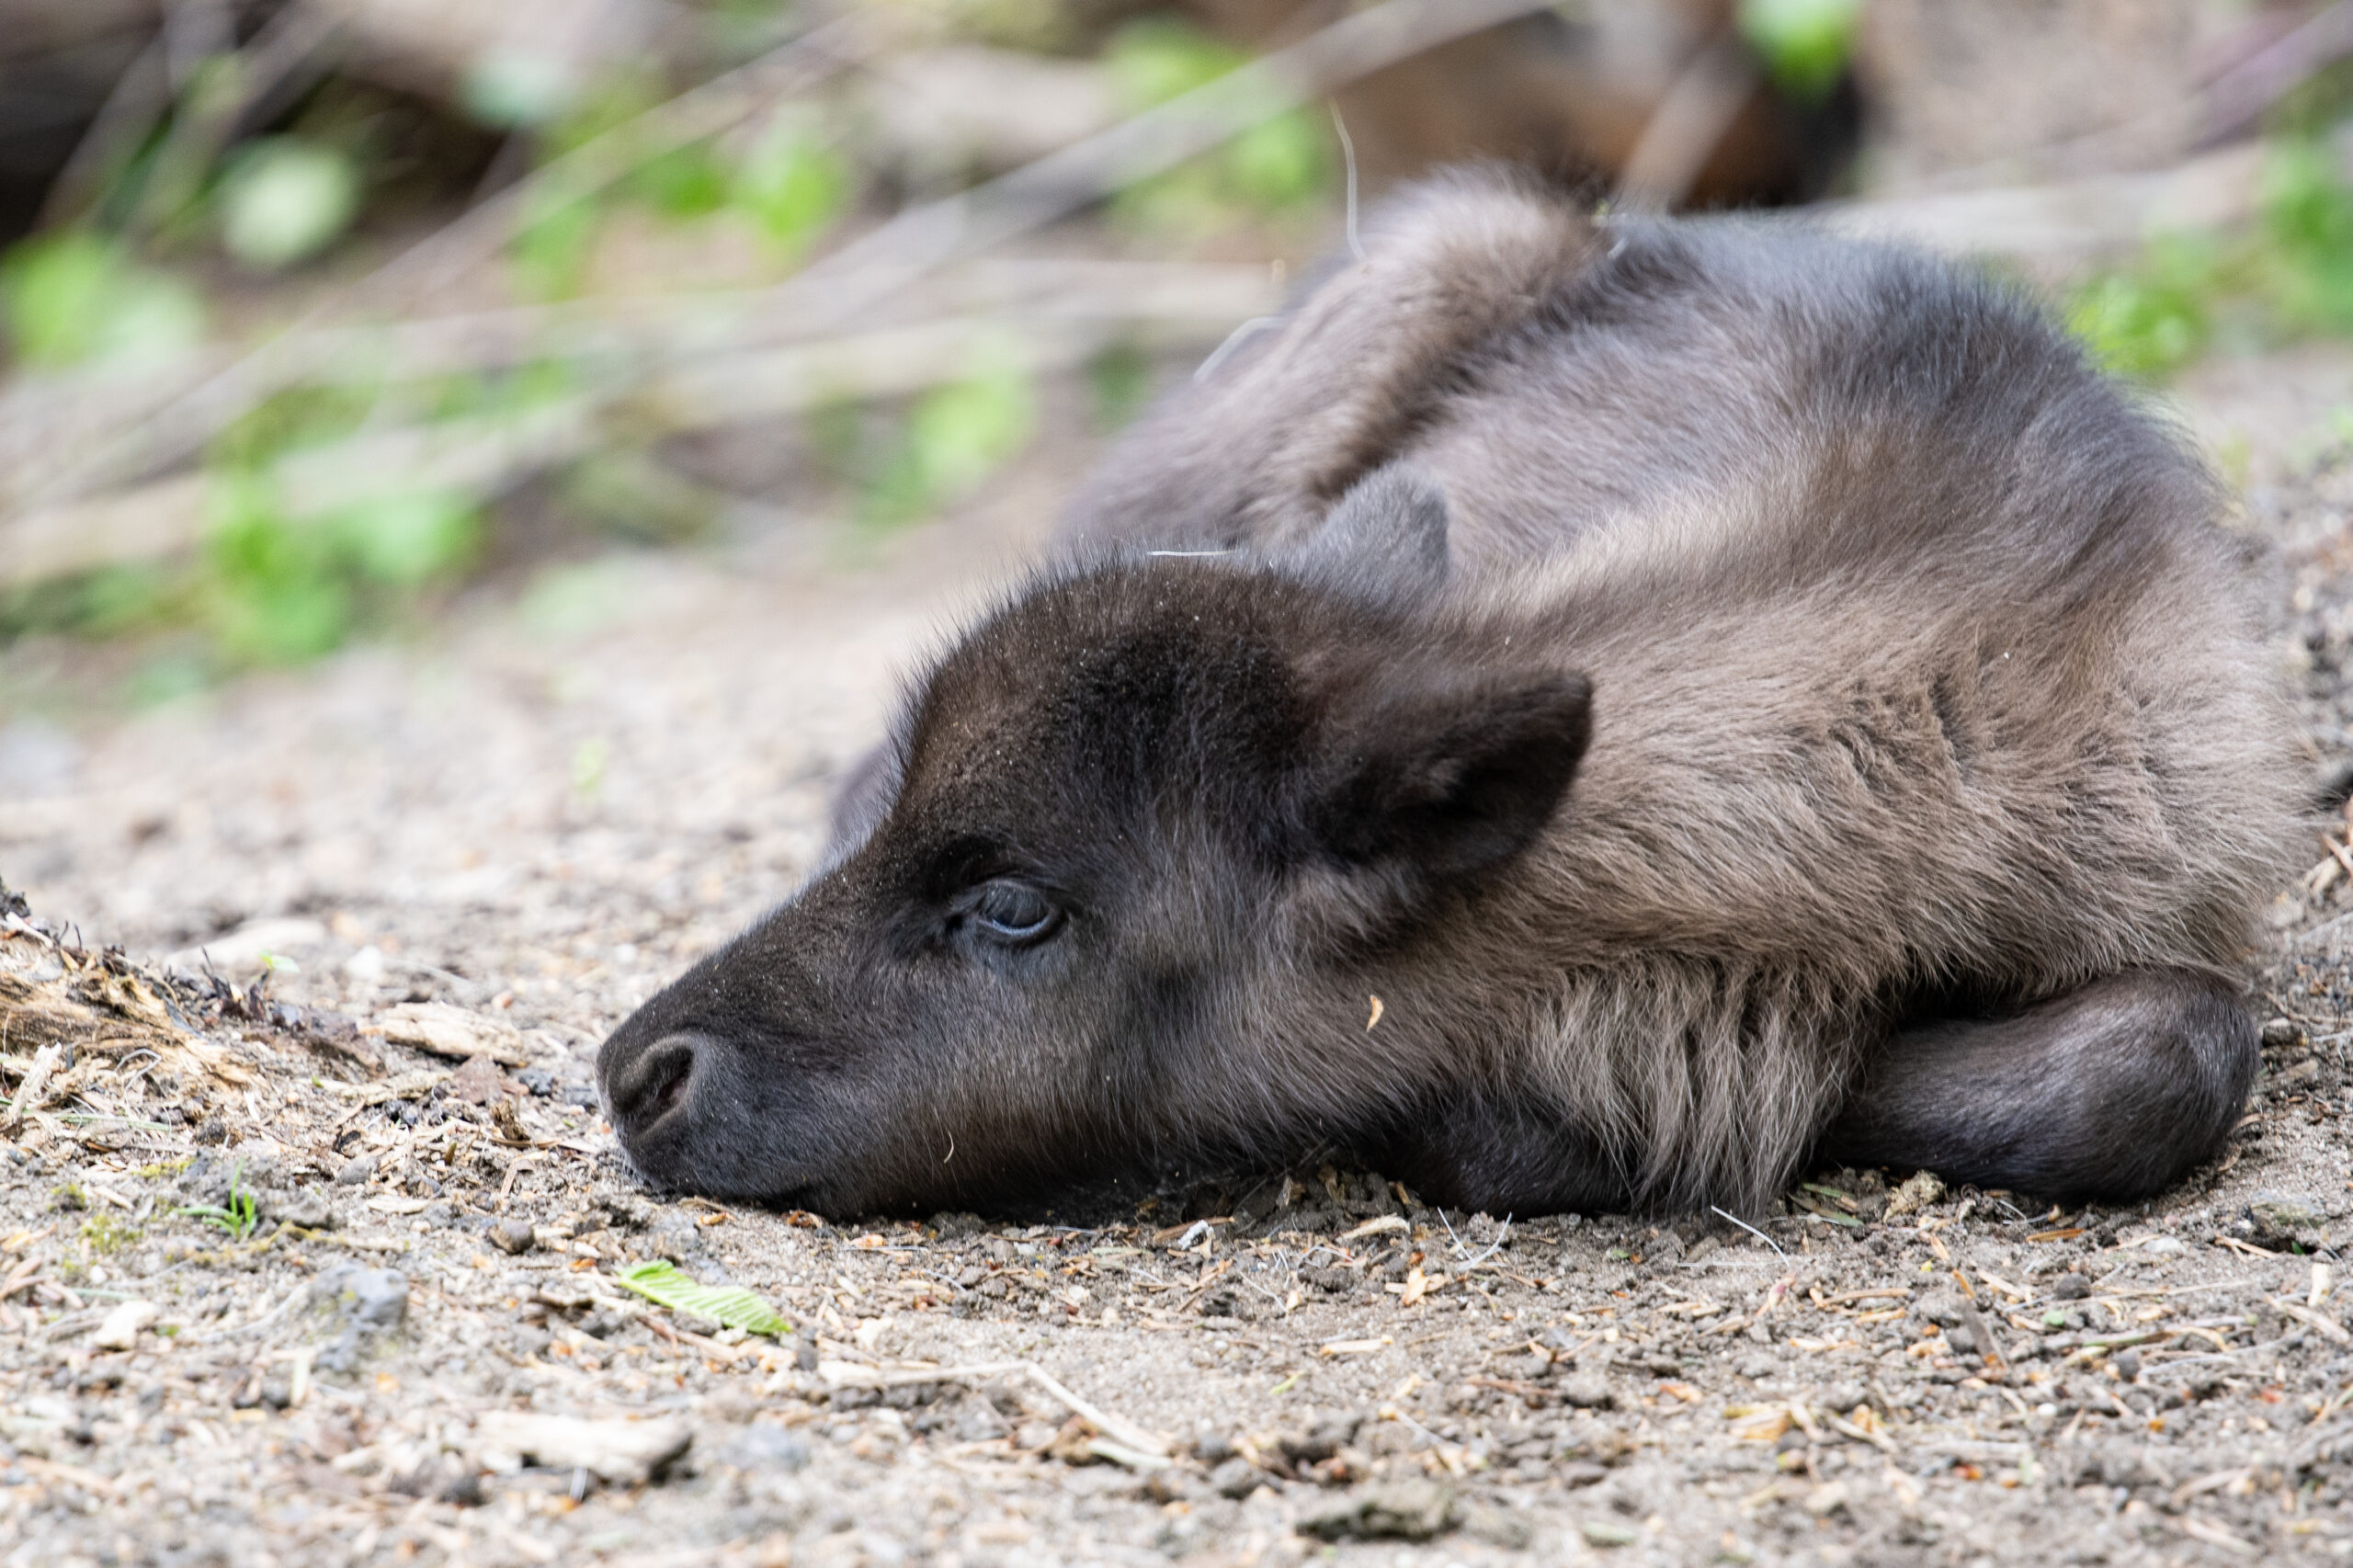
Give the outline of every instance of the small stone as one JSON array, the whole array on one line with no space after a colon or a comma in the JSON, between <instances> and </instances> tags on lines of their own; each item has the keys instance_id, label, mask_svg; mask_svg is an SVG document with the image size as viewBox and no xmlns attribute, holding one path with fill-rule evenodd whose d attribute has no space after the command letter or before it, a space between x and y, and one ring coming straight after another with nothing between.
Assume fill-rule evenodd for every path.
<instances>
[{"instance_id":1,"label":"small stone","mask_svg":"<svg viewBox=\"0 0 2353 1568\"><path fill-rule=\"evenodd\" d=\"M370 1330L394 1327L404 1320L410 1289L406 1278L395 1270L364 1268L353 1264L342 1264L317 1278L310 1288L313 1302L332 1304L341 1317Z\"/></svg>"},{"instance_id":2,"label":"small stone","mask_svg":"<svg viewBox=\"0 0 2353 1568\"><path fill-rule=\"evenodd\" d=\"M2284 1093L2302 1090L2317 1083L2321 1075L2320 1062L2315 1057L2307 1056L2267 1076L2262 1086L2271 1093Z\"/></svg>"},{"instance_id":3,"label":"small stone","mask_svg":"<svg viewBox=\"0 0 2353 1568\"><path fill-rule=\"evenodd\" d=\"M2261 1028L2260 1040L2264 1047L2276 1050L2293 1047L2305 1038L2304 1029L2293 1020L2284 1017L2276 1017L2267 1021Z\"/></svg>"},{"instance_id":4,"label":"small stone","mask_svg":"<svg viewBox=\"0 0 2353 1568\"><path fill-rule=\"evenodd\" d=\"M983 1400L973 1400L963 1403L953 1425L953 1434L958 1441L973 1443L1003 1440L1009 1436L1011 1428L1004 1417Z\"/></svg>"},{"instance_id":5,"label":"small stone","mask_svg":"<svg viewBox=\"0 0 2353 1568\"><path fill-rule=\"evenodd\" d=\"M796 1472L806 1466L811 1457L807 1443L797 1435L773 1424L756 1423L746 1426L720 1446L715 1454L718 1462L742 1470L780 1469Z\"/></svg>"},{"instance_id":6,"label":"small stone","mask_svg":"<svg viewBox=\"0 0 2353 1568\"><path fill-rule=\"evenodd\" d=\"M1557 1392L1563 1403L1582 1409L1612 1409L1615 1404L1614 1393L1604 1378L1597 1373L1576 1373L1560 1380Z\"/></svg>"},{"instance_id":7,"label":"small stone","mask_svg":"<svg viewBox=\"0 0 2353 1568\"><path fill-rule=\"evenodd\" d=\"M506 1219L491 1226L486 1233L490 1242L509 1255L518 1255L530 1251L536 1243L532 1226L526 1221L518 1219Z\"/></svg>"},{"instance_id":8,"label":"small stone","mask_svg":"<svg viewBox=\"0 0 2353 1568\"><path fill-rule=\"evenodd\" d=\"M1638 1532L1634 1528L1613 1520L1593 1519L1581 1522L1580 1532L1586 1542L1596 1548L1611 1549L1631 1545L1639 1539Z\"/></svg>"},{"instance_id":9,"label":"small stone","mask_svg":"<svg viewBox=\"0 0 2353 1568\"><path fill-rule=\"evenodd\" d=\"M2079 1273L2069 1272L2060 1276L2052 1284L2052 1294L2054 1299L2063 1301L2084 1300L2089 1296L2091 1290L2090 1281Z\"/></svg>"},{"instance_id":10,"label":"small stone","mask_svg":"<svg viewBox=\"0 0 2353 1568\"><path fill-rule=\"evenodd\" d=\"M1949 1331L1966 1326L1968 1315L1961 1299L1957 1292L1946 1290L1930 1291L1915 1302L1912 1309L1914 1316Z\"/></svg>"},{"instance_id":11,"label":"small stone","mask_svg":"<svg viewBox=\"0 0 2353 1568\"><path fill-rule=\"evenodd\" d=\"M2249 1204L2246 1212L2253 1224L2256 1240L2276 1245L2295 1242L2311 1247L2325 1244L2325 1219L2315 1210L2299 1199L2275 1192L2258 1192Z\"/></svg>"},{"instance_id":12,"label":"small stone","mask_svg":"<svg viewBox=\"0 0 2353 1568\"><path fill-rule=\"evenodd\" d=\"M1508 1509L1491 1504L1472 1502L1461 1508L1461 1527L1466 1534L1497 1547L1511 1551L1525 1550L1532 1541L1533 1530L1529 1522Z\"/></svg>"},{"instance_id":13,"label":"small stone","mask_svg":"<svg viewBox=\"0 0 2353 1568\"><path fill-rule=\"evenodd\" d=\"M1145 1477L1142 1489L1144 1495L1153 1502L1165 1504L1192 1501L1199 1494L1200 1483L1179 1469L1171 1467L1153 1471Z\"/></svg>"},{"instance_id":14,"label":"small stone","mask_svg":"<svg viewBox=\"0 0 2353 1568\"><path fill-rule=\"evenodd\" d=\"M159 1310L154 1303L142 1300L133 1299L121 1301L109 1311L91 1337L90 1345L98 1349L129 1350L134 1346L142 1331L156 1319Z\"/></svg>"},{"instance_id":15,"label":"small stone","mask_svg":"<svg viewBox=\"0 0 2353 1568\"><path fill-rule=\"evenodd\" d=\"M1022 1424L1015 1432L1014 1442L1017 1448L1032 1451L1042 1450L1054 1440L1058 1428L1045 1422L1032 1421Z\"/></svg>"},{"instance_id":16,"label":"small stone","mask_svg":"<svg viewBox=\"0 0 2353 1568\"><path fill-rule=\"evenodd\" d=\"M364 1186L373 1177L379 1166L380 1155L369 1153L352 1158L336 1172L334 1179L338 1186Z\"/></svg>"},{"instance_id":17,"label":"small stone","mask_svg":"<svg viewBox=\"0 0 2353 1568\"><path fill-rule=\"evenodd\" d=\"M1304 1434L1284 1436L1279 1443L1285 1457L1297 1463L1316 1463L1329 1459L1341 1448L1354 1439L1363 1419L1362 1415L1343 1414L1318 1417Z\"/></svg>"},{"instance_id":18,"label":"small stone","mask_svg":"<svg viewBox=\"0 0 2353 1568\"><path fill-rule=\"evenodd\" d=\"M448 1092L453 1096L469 1104L486 1105L501 1097L505 1092L506 1076L497 1061L486 1053L469 1056L450 1076Z\"/></svg>"},{"instance_id":19,"label":"small stone","mask_svg":"<svg viewBox=\"0 0 2353 1568\"><path fill-rule=\"evenodd\" d=\"M487 1017L448 1004L426 1002L404 1004L387 1010L376 1020L385 1039L430 1054L461 1061L486 1054L501 1065L522 1066L529 1062L518 1029L500 1019Z\"/></svg>"},{"instance_id":20,"label":"small stone","mask_svg":"<svg viewBox=\"0 0 2353 1568\"><path fill-rule=\"evenodd\" d=\"M283 1199L271 1200L267 1204L264 1211L287 1225L310 1230L333 1229L337 1219L324 1196L313 1189L306 1189Z\"/></svg>"},{"instance_id":21,"label":"small stone","mask_svg":"<svg viewBox=\"0 0 2353 1568\"><path fill-rule=\"evenodd\" d=\"M1429 1540L1456 1526L1461 1513L1455 1495L1433 1481L1415 1479L1367 1486L1303 1514L1295 1528L1302 1533L1335 1542L1343 1539Z\"/></svg>"},{"instance_id":22,"label":"small stone","mask_svg":"<svg viewBox=\"0 0 2353 1568\"><path fill-rule=\"evenodd\" d=\"M1247 1496L1264 1483L1264 1474L1246 1460L1237 1456L1226 1459L1213 1467L1208 1478L1209 1486L1220 1495L1238 1500Z\"/></svg>"},{"instance_id":23,"label":"small stone","mask_svg":"<svg viewBox=\"0 0 2353 1568\"><path fill-rule=\"evenodd\" d=\"M643 1482L687 1450L692 1440L691 1429L683 1418L597 1419L494 1410L477 1418L476 1430L482 1448L494 1452L516 1454L552 1468L585 1470L610 1485L627 1486Z\"/></svg>"},{"instance_id":24,"label":"small stone","mask_svg":"<svg viewBox=\"0 0 2353 1568\"><path fill-rule=\"evenodd\" d=\"M463 1507L478 1506L487 1500L480 1471L472 1467L453 1463L443 1466L438 1488L433 1494L434 1500L443 1504Z\"/></svg>"}]
</instances>

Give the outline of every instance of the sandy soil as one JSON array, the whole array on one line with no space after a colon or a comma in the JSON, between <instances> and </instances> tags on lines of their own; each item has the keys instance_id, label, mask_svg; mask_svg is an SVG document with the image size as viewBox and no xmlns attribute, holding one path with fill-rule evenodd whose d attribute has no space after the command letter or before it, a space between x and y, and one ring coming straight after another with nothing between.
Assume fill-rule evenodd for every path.
<instances>
[{"instance_id":1,"label":"sandy soil","mask_svg":"<svg viewBox=\"0 0 2353 1568\"><path fill-rule=\"evenodd\" d=\"M463 606L432 634L139 714L63 715L101 654L21 642L0 656L0 870L36 918L0 914L0 1009L15 1003L9 1077L30 1066L40 1012L77 1047L30 1119L0 1135L0 1562L10 1563L1195 1563L1578 1562L1840 1563L2223 1562L2352 1557L2353 1358L2335 1251L2347 1237L2348 870L2315 842L2313 873L2283 893L2264 968L2268 1074L2227 1158L2160 1202L2124 1211L2022 1212L2010 1194L1893 1192L1881 1173L1823 1173L1760 1227L1437 1213L1363 1174L1317 1170L1176 1195L1091 1229L974 1219L852 1226L642 1193L620 1170L585 1087L596 1040L685 960L787 892L815 850L830 781L878 731L898 670L1024 558L1073 465L1065 452L1009 478L986 503L849 566L818 524L758 528L723 549L574 563ZM2188 417L2247 485L2246 528L2277 562L2282 657L2301 685L2316 778L2353 781L2353 430L2336 428L2353 364L2340 348L2200 371L2182 392ZM665 1256L699 1278L756 1290L795 1326L750 1338L633 1296L620 1271ZM263 951L294 961L251 991Z\"/></svg>"}]
</instances>

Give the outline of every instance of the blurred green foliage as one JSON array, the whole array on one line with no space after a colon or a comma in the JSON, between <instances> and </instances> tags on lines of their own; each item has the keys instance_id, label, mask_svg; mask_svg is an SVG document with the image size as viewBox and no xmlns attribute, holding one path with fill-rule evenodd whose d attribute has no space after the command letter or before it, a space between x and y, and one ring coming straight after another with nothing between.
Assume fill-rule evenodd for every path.
<instances>
[{"instance_id":1,"label":"blurred green foliage","mask_svg":"<svg viewBox=\"0 0 2353 1568\"><path fill-rule=\"evenodd\" d=\"M646 157L618 182L588 195L556 179L534 193L510 253L519 290L531 298L556 299L576 294L585 284L594 250L612 213L630 207L675 224L733 217L762 236L775 260L795 265L845 211L856 189L848 162L810 127L780 116L743 146L713 138ZM639 73L624 72L602 81L534 133L541 164L570 154L608 133L622 133L666 96L661 83Z\"/></svg>"},{"instance_id":2,"label":"blurred green foliage","mask_svg":"<svg viewBox=\"0 0 2353 1568\"><path fill-rule=\"evenodd\" d=\"M22 585L0 592L0 641L29 633L71 633L93 637L107 637L143 630L166 618L180 586L179 574L160 568L142 566L102 569L62 580Z\"/></svg>"},{"instance_id":3,"label":"blurred green foliage","mask_svg":"<svg viewBox=\"0 0 2353 1568\"><path fill-rule=\"evenodd\" d=\"M1227 228L1239 219L1301 212L1331 188L1335 172L1330 130L1319 114L1294 108L1264 120L1217 150L1121 192L1111 202L1114 220L1147 232L1191 238ZM1124 105L1131 113L1150 108L1214 81L1247 62L1248 57L1178 19L1156 17L1131 22L1115 33L1105 58Z\"/></svg>"},{"instance_id":4,"label":"blurred green foliage","mask_svg":"<svg viewBox=\"0 0 2353 1568\"><path fill-rule=\"evenodd\" d=\"M315 656L338 645L365 613L381 608L463 567L480 542L480 516L462 498L429 490L389 493L313 517L291 515L266 477L235 472L216 476L212 489L201 602L204 619L226 654L241 662L283 664Z\"/></svg>"},{"instance_id":5,"label":"blurred green foliage","mask_svg":"<svg viewBox=\"0 0 2353 1568\"><path fill-rule=\"evenodd\" d=\"M1862 11L1862 0L1740 0L1736 21L1743 37L1758 54L1779 88L1801 101L1817 102L1830 94L1847 66Z\"/></svg>"},{"instance_id":6,"label":"blurred green foliage","mask_svg":"<svg viewBox=\"0 0 2353 1568\"><path fill-rule=\"evenodd\" d=\"M2262 346L2306 335L2353 333L2353 197L2328 142L2301 137L2274 145L2263 171L2258 220L2240 233L2158 237L2131 265L2093 278L2076 290L2066 305L2068 324L2104 365L2118 373L2145 380L2161 380L2221 339Z\"/></svg>"},{"instance_id":7,"label":"blurred green foliage","mask_svg":"<svg viewBox=\"0 0 2353 1568\"><path fill-rule=\"evenodd\" d=\"M1154 392L1152 357L1138 345L1121 342L1114 344L1095 356L1086 366L1086 378L1096 428L1106 433L1116 431L1130 423L1144 407Z\"/></svg>"},{"instance_id":8,"label":"blurred green foliage","mask_svg":"<svg viewBox=\"0 0 2353 1568\"><path fill-rule=\"evenodd\" d=\"M853 187L850 173L839 155L808 133L788 124L779 124L760 139L735 169L725 187L728 199L753 219L776 249L789 259L797 259L835 221L847 207Z\"/></svg>"},{"instance_id":9,"label":"blurred green foliage","mask_svg":"<svg viewBox=\"0 0 2353 1568\"><path fill-rule=\"evenodd\" d=\"M642 145L680 85L650 62L587 74L527 48L476 60L430 136L395 92L334 80L267 127L245 126L244 62L226 51L191 65L150 124L110 155L102 188L80 196L72 225L20 244L0 260L0 327L13 365L45 371L155 363L204 343L204 251L267 275L329 258L381 210L406 218L405 200L446 201L525 176L531 181L504 254L511 290L523 300L566 300L593 286L598 263L619 219L649 220L688 245L730 228L752 237L772 277L796 267L858 201L864 176L829 122L801 105L682 147ZM153 697L184 690L210 671L314 657L360 630L396 624L423 596L460 580L483 555L486 523L472 494L414 473L324 472L314 453L380 433L465 442L579 390L573 362L554 358L516 371L378 375L353 364L267 399L210 444L203 458L207 501L201 548L192 560L0 593L0 639L36 629L97 635L177 628L142 681ZM809 433L849 489L848 511L866 532L905 524L970 494L1028 445L1039 422L1037 387L1010 341L929 392L812 416ZM1290 110L1113 201L1113 222L1163 240L1309 213L1337 184L1334 134L1320 110ZM726 498L665 467L651 448L624 438L558 475L552 492L568 517L605 533L664 543L704 533ZM1224 76L1247 58L1182 21L1147 18L1114 33L1102 62L1128 107L1143 110ZM894 0L917 10L938 35L1051 51L1082 46L1057 0ZM1088 365L1084 382L1097 424L1110 429L1131 419L1150 392L1152 360L1135 347L1112 347ZM797 26L788 0L711 0L712 61L750 57ZM455 146L489 164L456 176L431 159Z\"/></svg>"},{"instance_id":10,"label":"blurred green foliage","mask_svg":"<svg viewBox=\"0 0 2353 1568\"><path fill-rule=\"evenodd\" d=\"M205 310L195 290L170 275L135 262L121 244L96 234L70 230L21 242L0 263L0 299L5 301L8 344L13 357L28 367L50 371L90 363L134 367L183 353L203 339Z\"/></svg>"},{"instance_id":11,"label":"blurred green foliage","mask_svg":"<svg viewBox=\"0 0 2353 1568\"><path fill-rule=\"evenodd\" d=\"M597 203L555 191L539 191L527 198L526 214L508 250L517 291L528 298L544 301L565 298L578 293L585 280L590 257L601 226L602 214Z\"/></svg>"},{"instance_id":12,"label":"blurred green foliage","mask_svg":"<svg viewBox=\"0 0 2353 1568\"><path fill-rule=\"evenodd\" d=\"M967 376L915 397L904 420L870 452L875 458L861 474L858 517L870 528L905 524L966 496L1027 445L1036 426L1036 403L1030 377L1010 356L988 357Z\"/></svg>"},{"instance_id":13,"label":"blurred green foliage","mask_svg":"<svg viewBox=\"0 0 2353 1568\"><path fill-rule=\"evenodd\" d=\"M224 174L217 201L222 246L239 261L257 270L278 271L317 255L341 236L358 212L361 192L360 176L351 157L341 150L293 137L273 137L256 142L239 152Z\"/></svg>"},{"instance_id":14,"label":"blurred green foliage","mask_svg":"<svg viewBox=\"0 0 2353 1568\"><path fill-rule=\"evenodd\" d=\"M566 112L576 97L576 84L563 60L542 52L499 48L473 61L460 86L460 102L482 124L514 131L546 124Z\"/></svg>"}]
</instances>

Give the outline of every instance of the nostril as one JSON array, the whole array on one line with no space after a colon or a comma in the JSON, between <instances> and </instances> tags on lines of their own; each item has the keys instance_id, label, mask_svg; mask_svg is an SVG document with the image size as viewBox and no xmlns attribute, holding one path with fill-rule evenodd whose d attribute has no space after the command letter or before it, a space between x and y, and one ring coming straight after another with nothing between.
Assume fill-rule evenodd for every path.
<instances>
[{"instance_id":1,"label":"nostril","mask_svg":"<svg viewBox=\"0 0 2353 1568\"><path fill-rule=\"evenodd\" d=\"M695 1045L688 1040L675 1038L662 1041L642 1056L620 1088L618 1108L628 1124L642 1127L659 1119L684 1100L690 1082L695 1056Z\"/></svg>"}]
</instances>

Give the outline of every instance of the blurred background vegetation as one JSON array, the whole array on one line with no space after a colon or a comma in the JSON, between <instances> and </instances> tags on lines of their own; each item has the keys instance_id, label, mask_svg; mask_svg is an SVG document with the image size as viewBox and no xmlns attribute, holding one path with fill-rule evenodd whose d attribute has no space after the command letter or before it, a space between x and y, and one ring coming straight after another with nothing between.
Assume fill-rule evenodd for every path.
<instances>
[{"instance_id":1,"label":"blurred background vegetation","mask_svg":"<svg viewBox=\"0 0 2353 1568\"><path fill-rule=\"evenodd\" d=\"M613 538L673 548L782 515L829 519L841 554L972 495L1034 444L1111 431L1346 234L1352 200L1464 156L1524 160L1615 204L1694 209L1819 204L1824 221L1974 252L2052 290L2090 348L2120 373L2156 384L2200 357L2353 331L2353 209L2344 116L2353 98L2353 6L2302 0L1576 0L1514 6L1488 0L0 0L0 638L113 639L144 649L124 691L140 702L427 621L453 596Z\"/></svg>"}]
</instances>

